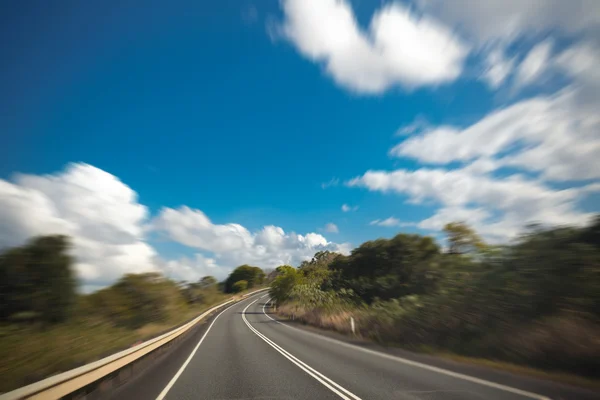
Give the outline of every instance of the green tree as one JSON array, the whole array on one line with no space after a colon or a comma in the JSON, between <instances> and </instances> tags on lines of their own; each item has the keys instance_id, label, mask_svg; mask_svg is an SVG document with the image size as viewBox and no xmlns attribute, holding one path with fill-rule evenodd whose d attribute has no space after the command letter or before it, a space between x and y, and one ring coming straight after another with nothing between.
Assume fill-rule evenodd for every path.
<instances>
[{"instance_id":1,"label":"green tree","mask_svg":"<svg viewBox=\"0 0 600 400\"><path fill-rule=\"evenodd\" d=\"M327 250L324 251L320 251L316 253L310 261L303 261L299 268L304 271L311 270L317 268L326 268L341 254Z\"/></svg>"},{"instance_id":2,"label":"green tree","mask_svg":"<svg viewBox=\"0 0 600 400\"><path fill-rule=\"evenodd\" d=\"M76 281L73 269L73 259L68 253L70 243L65 235L48 236L36 237L24 246L8 250L0 256L0 318L5 319L20 313L28 313L37 319L50 323L65 321L70 315L76 298Z\"/></svg>"},{"instance_id":3,"label":"green tree","mask_svg":"<svg viewBox=\"0 0 600 400\"><path fill-rule=\"evenodd\" d=\"M283 265L278 267L277 266L278 275L271 284L271 288L269 292L270 296L278 303L284 303L290 295L293 288L302 281L302 273L294 267L287 265Z\"/></svg>"},{"instance_id":4,"label":"green tree","mask_svg":"<svg viewBox=\"0 0 600 400\"><path fill-rule=\"evenodd\" d=\"M263 283L265 276L264 272L260 268L252 266L246 265L241 265L234 270L228 277L225 282L225 292L229 293L233 292L233 284L238 281L244 280L248 282L248 288L252 288Z\"/></svg>"},{"instance_id":5,"label":"green tree","mask_svg":"<svg viewBox=\"0 0 600 400\"><path fill-rule=\"evenodd\" d=\"M439 247L432 238L415 235L400 234L391 239L380 239L366 242L354 249L348 257L340 256L335 258L328 268L333 271L331 278L332 289L339 290L346 288L350 289L365 301L370 303L376 298L385 299L396 298L422 290L423 282L415 278L427 275L426 271L435 267L436 261L440 254Z\"/></svg>"},{"instance_id":6,"label":"green tree","mask_svg":"<svg viewBox=\"0 0 600 400\"><path fill-rule=\"evenodd\" d=\"M198 283L201 288L206 288L215 287L218 283L217 279L215 277L211 276L206 276L202 278L201 278L199 282Z\"/></svg>"},{"instance_id":7,"label":"green tree","mask_svg":"<svg viewBox=\"0 0 600 400\"><path fill-rule=\"evenodd\" d=\"M236 282L235 282L232 287L233 292L236 293L242 292L248 288L248 282L245 280L241 280Z\"/></svg>"},{"instance_id":8,"label":"green tree","mask_svg":"<svg viewBox=\"0 0 600 400\"><path fill-rule=\"evenodd\" d=\"M180 311L184 303L184 298L176 283L157 273L144 273L142 274L128 274L121 278L118 282L111 286L89 295L89 301L92 307L117 326L123 326L131 329L135 329L149 323L158 322L166 322L173 315Z\"/></svg>"},{"instance_id":9,"label":"green tree","mask_svg":"<svg viewBox=\"0 0 600 400\"><path fill-rule=\"evenodd\" d=\"M444 225L444 231L447 235L448 249L448 253L453 254L464 254L481 252L486 249L486 244L476 232L465 223L461 222L452 222Z\"/></svg>"}]
</instances>

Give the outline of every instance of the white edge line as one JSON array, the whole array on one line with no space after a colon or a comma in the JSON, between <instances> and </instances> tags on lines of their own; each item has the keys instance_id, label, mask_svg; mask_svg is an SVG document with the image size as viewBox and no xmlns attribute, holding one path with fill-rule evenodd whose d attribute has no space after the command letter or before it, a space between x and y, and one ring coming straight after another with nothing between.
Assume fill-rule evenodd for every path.
<instances>
[{"instance_id":1,"label":"white edge line","mask_svg":"<svg viewBox=\"0 0 600 400\"><path fill-rule=\"evenodd\" d=\"M325 376L297 358L275 343L268 338L253 327L251 325L245 317L247 309L259 299L257 299L245 308L242 313L242 318L251 331L252 331L260 338L289 360L308 374L340 397L345 400L360 400L362 399Z\"/></svg>"},{"instance_id":2,"label":"white edge line","mask_svg":"<svg viewBox=\"0 0 600 400\"><path fill-rule=\"evenodd\" d=\"M539 400L551 400L551 398L530 392L489 381L437 367L432 366L422 363L368 349L353 345L334 339L293 327L274 319L266 313L265 306L271 301L271 297L263 306L263 314L273 321L286 327L323 340L367 353L413 366L465 380L480 384L486 386Z\"/></svg>"},{"instance_id":3,"label":"white edge line","mask_svg":"<svg viewBox=\"0 0 600 400\"><path fill-rule=\"evenodd\" d=\"M155 400L162 400L168 393L170 389L171 389L192 359L202 343L214 324L221 315L226 311L239 303L234 303L220 312L214 319L202 337L179 370L161 392Z\"/></svg>"}]
</instances>

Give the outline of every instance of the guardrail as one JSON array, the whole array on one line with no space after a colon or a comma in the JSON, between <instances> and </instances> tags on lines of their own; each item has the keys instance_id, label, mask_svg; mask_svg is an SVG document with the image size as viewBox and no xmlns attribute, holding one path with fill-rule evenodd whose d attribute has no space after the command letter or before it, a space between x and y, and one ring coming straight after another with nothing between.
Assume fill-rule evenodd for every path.
<instances>
[{"instance_id":1,"label":"guardrail","mask_svg":"<svg viewBox=\"0 0 600 400\"><path fill-rule=\"evenodd\" d=\"M244 299L251 295L269 289L264 288L246 294L238 298L234 297L227 301L209 309L191 321L173 330L155 338L139 344L132 348L117 353L102 359L65 372L1 395L0 400L40 399L41 400L58 399L73 393L111 374L169 343L188 331L203 319L214 311L224 306Z\"/></svg>"}]
</instances>

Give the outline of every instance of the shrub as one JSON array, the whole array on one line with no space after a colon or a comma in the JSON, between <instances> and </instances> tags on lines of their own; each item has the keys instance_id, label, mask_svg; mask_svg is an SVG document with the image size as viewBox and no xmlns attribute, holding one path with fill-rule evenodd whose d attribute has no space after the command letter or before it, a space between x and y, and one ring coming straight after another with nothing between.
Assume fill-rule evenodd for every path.
<instances>
[{"instance_id":1,"label":"shrub","mask_svg":"<svg viewBox=\"0 0 600 400\"><path fill-rule=\"evenodd\" d=\"M242 292L248 288L248 282L245 280L241 280L236 282L235 282L232 287L233 292L236 293Z\"/></svg>"}]
</instances>

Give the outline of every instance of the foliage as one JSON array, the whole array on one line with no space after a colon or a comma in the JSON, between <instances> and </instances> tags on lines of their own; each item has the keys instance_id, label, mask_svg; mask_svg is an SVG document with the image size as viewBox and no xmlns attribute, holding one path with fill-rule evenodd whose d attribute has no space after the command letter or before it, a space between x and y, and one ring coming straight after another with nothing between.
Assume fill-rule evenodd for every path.
<instances>
[{"instance_id":1,"label":"foliage","mask_svg":"<svg viewBox=\"0 0 600 400\"><path fill-rule=\"evenodd\" d=\"M184 284L180 290L186 302L191 305L194 304L207 304L216 302L221 297L222 293L218 285L218 281L212 276L206 276L194 283Z\"/></svg>"},{"instance_id":2,"label":"foliage","mask_svg":"<svg viewBox=\"0 0 600 400\"><path fill-rule=\"evenodd\" d=\"M63 321L69 317L76 298L76 282L74 273L72 268L73 260L67 253L70 245L67 237L58 235L34 238L24 246L10 249L0 255L0 319L5 321L9 319L13 320L24 317L48 323L55 323Z\"/></svg>"},{"instance_id":3,"label":"foliage","mask_svg":"<svg viewBox=\"0 0 600 400\"><path fill-rule=\"evenodd\" d=\"M350 256L339 256L329 265L329 269L338 273L334 275L332 284L333 288L338 290L344 287L350 289L369 304L377 298L388 299L421 292L425 290L432 284L440 252L439 247L432 238L415 235L400 234L391 239L381 239L366 242L353 250Z\"/></svg>"},{"instance_id":4,"label":"foliage","mask_svg":"<svg viewBox=\"0 0 600 400\"><path fill-rule=\"evenodd\" d=\"M181 309L184 303L184 297L175 283L156 273L147 273L143 274L127 274L112 286L90 295L87 299L92 309L101 314L108 320L116 325L134 329L149 323L165 322L169 316Z\"/></svg>"},{"instance_id":5,"label":"foliage","mask_svg":"<svg viewBox=\"0 0 600 400\"><path fill-rule=\"evenodd\" d=\"M316 270L323 269L321 270L326 270L329 266L340 254L326 250L317 252L310 261L303 261L299 267L306 276Z\"/></svg>"},{"instance_id":6,"label":"foliage","mask_svg":"<svg viewBox=\"0 0 600 400\"><path fill-rule=\"evenodd\" d=\"M580 228L534 226L509 245L491 247L485 244L471 228L462 223L447 224L446 229L450 251L444 255L431 238L401 234L389 240L381 239L364 243L347 256L336 256L325 268L305 263L297 270L286 268L277 285L281 313L319 326L344 332L350 332L348 320L351 315L356 320L359 334L379 341L396 343L414 349L426 348L474 357L483 357L547 369L553 369L598 378L600 367L600 215L591 226Z\"/></svg>"},{"instance_id":7,"label":"foliage","mask_svg":"<svg viewBox=\"0 0 600 400\"><path fill-rule=\"evenodd\" d=\"M226 280L225 282L224 289L226 293L230 293L234 292L233 287L234 283L243 280L248 282L248 287L249 289L261 284L262 284L265 278L265 273L259 267L255 267L247 265L242 265L233 270Z\"/></svg>"},{"instance_id":8,"label":"foliage","mask_svg":"<svg viewBox=\"0 0 600 400\"><path fill-rule=\"evenodd\" d=\"M217 287L216 286L218 282L216 278L212 276L206 276L202 278L201 278L198 283L200 287L204 289Z\"/></svg>"},{"instance_id":9,"label":"foliage","mask_svg":"<svg viewBox=\"0 0 600 400\"><path fill-rule=\"evenodd\" d=\"M283 265L276 268L278 275L271 284L270 292L269 293L272 299L276 301L276 303L282 303L287 300L293 288L302 281L302 274L295 268L287 265Z\"/></svg>"},{"instance_id":10,"label":"foliage","mask_svg":"<svg viewBox=\"0 0 600 400\"><path fill-rule=\"evenodd\" d=\"M449 248L448 251L451 254L463 254L474 253L485 249L486 245L479 235L471 228L466 224L462 222L452 222L444 225L444 231L446 234Z\"/></svg>"},{"instance_id":11,"label":"foliage","mask_svg":"<svg viewBox=\"0 0 600 400\"><path fill-rule=\"evenodd\" d=\"M241 280L236 282L235 282L232 287L233 292L236 293L242 292L248 288L248 282L245 280Z\"/></svg>"}]
</instances>

